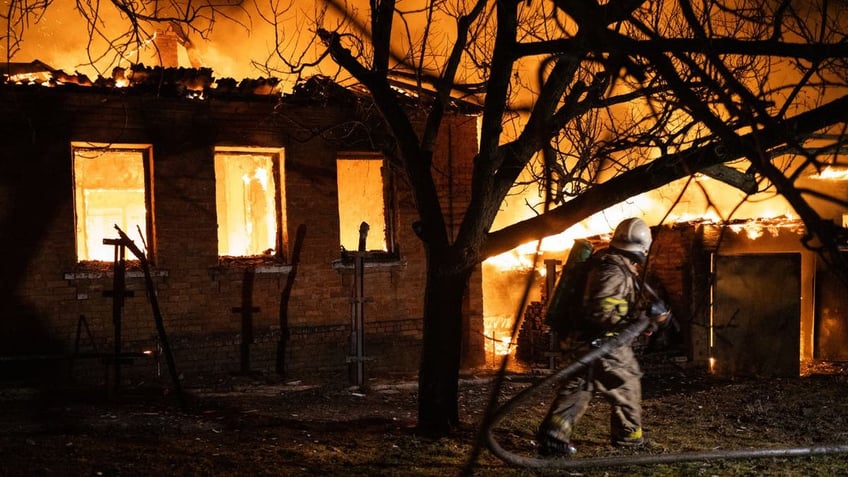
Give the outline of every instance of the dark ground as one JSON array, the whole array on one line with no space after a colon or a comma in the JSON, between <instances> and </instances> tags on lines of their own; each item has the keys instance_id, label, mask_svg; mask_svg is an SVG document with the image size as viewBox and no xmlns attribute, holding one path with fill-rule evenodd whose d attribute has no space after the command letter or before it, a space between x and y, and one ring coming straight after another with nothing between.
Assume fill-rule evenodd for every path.
<instances>
[{"instance_id":1,"label":"dark ground","mask_svg":"<svg viewBox=\"0 0 848 477\"><path fill-rule=\"evenodd\" d=\"M278 382L274 377L231 377L185 388L187 407L184 411L164 380L161 386L145 384L124 387L119 394L107 393L102 387L43 389L19 384L0 386L0 476L263 476L339 475L350 476L459 476L467 464L477 437L477 426L492 390L493 372L463 375L460 400L462 425L450 438L431 439L417 435L414 429L417 409L415 378L370 382L366 393L345 383ZM647 362L644 366L644 423L651 445L635 452L612 449L607 442L608 405L597 398L579 427L576 442L580 457L663 454L760 448L793 448L848 444L848 373L837 365L821 365L806 377L787 379L719 379L695 370ZM623 476L628 475L691 475L716 476L735 475L804 476L848 475L848 453L797 457L740 459L658 465L560 470L559 475ZM495 433L500 444L514 453L534 457L533 433L550 399L550 389L543 389L506 418ZM484 448L473 467L475 475L522 476L558 473L508 466ZM510 396L540 380L539 373L509 373L501 396Z\"/></svg>"}]
</instances>

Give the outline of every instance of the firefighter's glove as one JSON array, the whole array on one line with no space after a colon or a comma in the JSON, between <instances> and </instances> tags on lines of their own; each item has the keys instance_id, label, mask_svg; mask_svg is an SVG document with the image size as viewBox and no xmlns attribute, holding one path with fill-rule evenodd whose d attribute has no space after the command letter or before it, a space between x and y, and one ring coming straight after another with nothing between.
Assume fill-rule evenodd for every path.
<instances>
[{"instance_id":1,"label":"firefighter's glove","mask_svg":"<svg viewBox=\"0 0 848 477\"><path fill-rule=\"evenodd\" d=\"M648 307L647 312L648 316L653 317L659 316L668 313L668 309L664 302L659 301L655 301L650 303Z\"/></svg>"},{"instance_id":2,"label":"firefighter's glove","mask_svg":"<svg viewBox=\"0 0 848 477\"><path fill-rule=\"evenodd\" d=\"M670 323L671 313L663 302L659 301L650 304L646 313L651 320L653 325L660 329Z\"/></svg>"},{"instance_id":3,"label":"firefighter's glove","mask_svg":"<svg viewBox=\"0 0 848 477\"><path fill-rule=\"evenodd\" d=\"M665 327L670 321L671 313L663 302L660 301L651 303L648 307L648 309L643 312L643 316L647 316L650 320L650 323L643 333L646 336L650 336L656 331Z\"/></svg>"}]
</instances>

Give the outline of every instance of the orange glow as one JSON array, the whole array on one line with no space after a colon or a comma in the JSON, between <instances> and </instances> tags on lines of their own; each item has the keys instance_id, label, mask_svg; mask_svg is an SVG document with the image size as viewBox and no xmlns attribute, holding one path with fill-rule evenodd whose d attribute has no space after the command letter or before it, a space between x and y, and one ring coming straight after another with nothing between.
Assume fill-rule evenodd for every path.
<instances>
[{"instance_id":1,"label":"orange glow","mask_svg":"<svg viewBox=\"0 0 848 477\"><path fill-rule=\"evenodd\" d=\"M27 84L32 85L39 84L47 86L51 76L49 73L28 73L24 74L10 75L7 80L11 83L20 84Z\"/></svg>"},{"instance_id":2,"label":"orange glow","mask_svg":"<svg viewBox=\"0 0 848 477\"><path fill-rule=\"evenodd\" d=\"M361 223L366 222L370 228L366 238L365 251L388 251L386 239L385 201L383 189L382 158L373 156L365 158L340 158L337 162L337 172L341 247L349 251L356 251L359 247L359 232Z\"/></svg>"},{"instance_id":3,"label":"orange glow","mask_svg":"<svg viewBox=\"0 0 848 477\"><path fill-rule=\"evenodd\" d=\"M827 166L820 172L816 174L809 176L814 179L833 180L848 180L848 167L841 167Z\"/></svg>"},{"instance_id":4,"label":"orange glow","mask_svg":"<svg viewBox=\"0 0 848 477\"><path fill-rule=\"evenodd\" d=\"M632 199L627 203L612 207L600 213L594 215L558 234L543 238L540 245L538 241L528 242L519 246L514 249L496 256L488 258L485 263L503 271L514 270L527 270L532 267L534 254L538 251L543 256L554 255L558 258L564 258L567 252L572 246L575 239L598 235L603 236L611 233L612 228L620 221L632 215L640 216L639 210L650 206L652 200L644 194ZM536 266L542 277L547 273L541 258L536 261Z\"/></svg>"},{"instance_id":5,"label":"orange glow","mask_svg":"<svg viewBox=\"0 0 848 477\"><path fill-rule=\"evenodd\" d=\"M484 324L485 346L487 356L503 356L509 354L514 354L515 347L511 345L511 326L509 319L505 318L501 320L487 320Z\"/></svg>"},{"instance_id":6,"label":"orange glow","mask_svg":"<svg viewBox=\"0 0 848 477\"><path fill-rule=\"evenodd\" d=\"M73 147L77 256L80 261L91 260L114 261L114 246L103 244L103 239L118 237L113 226L118 225L129 234L135 234L137 230L142 230L142 240L146 241L145 161L149 156L149 146L98 146L87 143L74 143Z\"/></svg>"},{"instance_id":7,"label":"orange glow","mask_svg":"<svg viewBox=\"0 0 848 477\"><path fill-rule=\"evenodd\" d=\"M276 251L277 224L276 201L277 182L274 173L274 161L282 152L278 150L260 150L259 148L231 149L217 148L215 156L216 197L218 223L218 251L220 256L247 256L270 255Z\"/></svg>"},{"instance_id":8,"label":"orange glow","mask_svg":"<svg viewBox=\"0 0 848 477\"><path fill-rule=\"evenodd\" d=\"M525 246L522 246L517 248L493 257L489 258L484 262L502 271L511 270L518 270L529 269L533 265L532 260L519 250Z\"/></svg>"},{"instance_id":9,"label":"orange glow","mask_svg":"<svg viewBox=\"0 0 848 477\"><path fill-rule=\"evenodd\" d=\"M766 214L762 219L754 219L738 223L728 224L727 227L732 231L738 234L745 234L749 240L755 240L764 236L767 232L773 237L777 237L781 229L788 228L797 229L799 226L796 220L790 215L775 217L770 217Z\"/></svg>"},{"instance_id":10,"label":"orange glow","mask_svg":"<svg viewBox=\"0 0 848 477\"><path fill-rule=\"evenodd\" d=\"M650 225L682 223L726 224L731 233L744 234L752 240L769 234L773 236L786 228L799 228L798 223L784 199L764 194L749 201L736 211L736 204L745 199L745 195L718 181L704 177L697 179L705 192L699 187L690 187L674 209L669 212L669 204L681 194L684 181L678 181L657 190L642 194L594 215L557 235L546 237L541 242L533 241L483 261L484 328L486 332L487 351L491 356L493 336L508 336L517 317L516 310L530 275L535 282L531 289L530 302L537 300L542 301L543 278L547 272L546 259L564 260L575 239L596 236L603 240L608 238L618 221L631 216L643 217ZM517 212L506 207L506 213L499 217L506 224L527 218L522 211ZM515 203L534 203L534 197L525 196ZM753 217L748 219L727 219L733 209L739 217ZM540 255L533 264L537 248Z\"/></svg>"}]
</instances>

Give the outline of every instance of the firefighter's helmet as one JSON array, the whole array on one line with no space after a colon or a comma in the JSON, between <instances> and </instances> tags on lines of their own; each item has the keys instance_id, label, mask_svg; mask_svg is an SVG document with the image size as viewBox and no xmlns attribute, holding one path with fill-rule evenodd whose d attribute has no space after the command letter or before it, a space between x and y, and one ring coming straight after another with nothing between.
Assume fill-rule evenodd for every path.
<instances>
[{"instance_id":1,"label":"firefighter's helmet","mask_svg":"<svg viewBox=\"0 0 848 477\"><path fill-rule=\"evenodd\" d=\"M615 229L610 246L616 249L622 250L639 254L643 256L647 256L652 242L652 235L649 227L642 219L633 217L623 220Z\"/></svg>"}]
</instances>

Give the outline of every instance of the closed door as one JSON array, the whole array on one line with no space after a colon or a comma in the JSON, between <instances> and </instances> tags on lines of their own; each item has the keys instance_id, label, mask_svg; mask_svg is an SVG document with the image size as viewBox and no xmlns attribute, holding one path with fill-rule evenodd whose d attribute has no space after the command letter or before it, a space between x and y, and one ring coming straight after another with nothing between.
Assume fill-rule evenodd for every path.
<instances>
[{"instance_id":1,"label":"closed door","mask_svg":"<svg viewBox=\"0 0 848 477\"><path fill-rule=\"evenodd\" d=\"M798 376L800 369L801 253L770 253L765 254L721 255L715 257L715 279L713 291L712 346L713 369L716 374L728 376Z\"/></svg>"}]
</instances>

